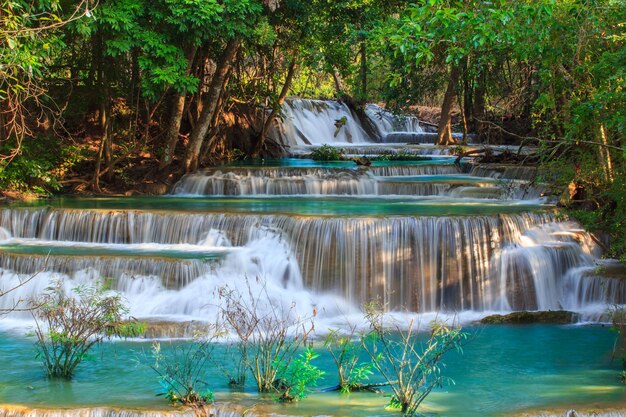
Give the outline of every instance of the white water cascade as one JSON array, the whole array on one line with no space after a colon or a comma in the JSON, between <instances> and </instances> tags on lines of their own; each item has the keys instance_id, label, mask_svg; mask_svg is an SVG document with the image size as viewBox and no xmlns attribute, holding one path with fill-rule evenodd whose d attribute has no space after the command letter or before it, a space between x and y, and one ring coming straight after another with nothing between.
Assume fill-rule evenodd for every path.
<instances>
[{"instance_id":1,"label":"white water cascade","mask_svg":"<svg viewBox=\"0 0 626 417\"><path fill-rule=\"evenodd\" d=\"M446 217L359 217L351 218L314 216L178 213L165 211L42 209L6 208L0 211L0 223L6 238L0 245L8 250L0 259L0 283L4 291L35 275L33 279L8 296L0 298L0 310L40 294L56 280L63 279L68 289L106 276L128 301L133 315L142 319L174 321L212 321L218 313L218 289L228 286L239 289L248 288L254 293L266 288L274 306L296 306L302 315L319 310L319 318L330 322L358 310L361 303L378 297L392 308L424 313L473 313L530 309L569 309L583 312L608 300L607 294L596 285L582 285L569 278L574 271L592 267L596 246L575 223L559 222L549 213ZM99 248L100 254L84 253L81 248L91 245ZM621 301L622 286L609 301ZM26 318L27 314L13 313L13 319Z\"/></svg>"},{"instance_id":2,"label":"white water cascade","mask_svg":"<svg viewBox=\"0 0 626 417\"><path fill-rule=\"evenodd\" d=\"M219 314L219 290L228 287L251 294L266 290L272 300L266 309L295 307L302 316L317 310L319 320L331 323L358 311L362 304L377 298L391 309L419 314L458 314L474 318L494 312L565 309L580 312L584 317L599 321L608 304L622 304L626 298L626 285L596 268L599 252L593 240L576 223L558 219L544 194L548 189L537 182L537 169L504 165L453 164L448 158L393 161L377 160L368 167L357 167L350 161L321 163L309 160L295 159L213 168L184 176L169 195L157 198L67 199L52 200L48 208L40 204L4 206L0 211L0 291L18 288L0 298L0 311L36 297L54 282L62 279L68 291L74 286L106 279L125 297L134 316L151 321L210 322ZM284 139L291 144L332 142L366 144L372 139L349 108L341 103L293 99L285 105ZM417 131L419 126L413 118L398 119L371 105L366 110L379 134L400 129ZM17 321L30 318L28 313L16 311L8 317ZM339 129L334 122L345 117Z\"/></svg>"},{"instance_id":3,"label":"white water cascade","mask_svg":"<svg viewBox=\"0 0 626 417\"><path fill-rule=\"evenodd\" d=\"M423 132L416 117L396 116L382 108L378 106L370 104L366 106L364 114L364 121L345 103L334 101L292 99L286 101L282 108L283 112L282 121L279 121L270 134L286 146L317 145L329 144L336 145L349 145L379 142L388 134L395 131L408 132ZM364 127L364 122L370 125Z\"/></svg>"}]
</instances>

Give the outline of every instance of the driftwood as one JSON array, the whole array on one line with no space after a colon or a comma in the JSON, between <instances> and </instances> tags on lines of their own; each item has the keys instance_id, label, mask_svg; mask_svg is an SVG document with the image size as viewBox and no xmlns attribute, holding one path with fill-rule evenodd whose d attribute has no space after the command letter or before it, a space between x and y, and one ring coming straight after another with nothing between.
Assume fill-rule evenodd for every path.
<instances>
[{"instance_id":1,"label":"driftwood","mask_svg":"<svg viewBox=\"0 0 626 417\"><path fill-rule=\"evenodd\" d=\"M513 153L506 150L500 153L495 154L492 149L486 148L482 149L476 149L465 152L457 156L454 163L458 166L464 157L476 155L484 155L477 161L480 163L497 163L502 164L506 163L513 164L533 164L538 162L540 158L538 154L521 155L517 153Z\"/></svg>"},{"instance_id":2,"label":"driftwood","mask_svg":"<svg viewBox=\"0 0 626 417\"><path fill-rule=\"evenodd\" d=\"M381 392L380 388L391 385L391 384L396 382L382 382L384 383L362 384L356 384L355 386L351 387L350 392L366 392L379 393ZM328 392L341 391L342 389L341 385L336 385L336 386L325 388L320 391L324 392Z\"/></svg>"},{"instance_id":3,"label":"driftwood","mask_svg":"<svg viewBox=\"0 0 626 417\"><path fill-rule=\"evenodd\" d=\"M464 152L458 155L454 162L455 165L460 165L461 159L465 157L474 155L483 154L491 154L493 150L486 148L482 149L475 149Z\"/></svg>"}]
</instances>

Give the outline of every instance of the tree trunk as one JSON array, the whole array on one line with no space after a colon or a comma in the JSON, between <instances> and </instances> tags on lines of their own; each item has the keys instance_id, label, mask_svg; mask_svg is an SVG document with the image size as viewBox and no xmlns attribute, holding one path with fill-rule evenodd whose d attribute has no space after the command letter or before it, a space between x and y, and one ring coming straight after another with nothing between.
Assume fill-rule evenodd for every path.
<instances>
[{"instance_id":1,"label":"tree trunk","mask_svg":"<svg viewBox=\"0 0 626 417\"><path fill-rule=\"evenodd\" d=\"M218 99L216 110L211 121L210 128L205 139L205 145L201 149L201 157L202 159L206 158L214 144L216 140L219 133L218 124L222 113L224 108L224 103L226 98L224 94L230 78L231 73L229 72L225 78L220 95Z\"/></svg>"},{"instance_id":2,"label":"tree trunk","mask_svg":"<svg viewBox=\"0 0 626 417\"><path fill-rule=\"evenodd\" d=\"M360 105L364 105L367 101L367 59L366 40L362 40L360 47L360 76L361 88L359 100Z\"/></svg>"},{"instance_id":3,"label":"tree trunk","mask_svg":"<svg viewBox=\"0 0 626 417\"><path fill-rule=\"evenodd\" d=\"M170 112L167 124L165 141L165 145L159 167L163 169L171 164L179 137L180 128L184 112L186 92L173 92L171 99Z\"/></svg>"},{"instance_id":4,"label":"tree trunk","mask_svg":"<svg viewBox=\"0 0 626 417\"><path fill-rule=\"evenodd\" d=\"M485 120L485 105L486 83L486 68L480 68L477 77L477 82L474 94L474 99L472 109L472 115L473 129L478 135L482 134L485 129L484 124L478 120Z\"/></svg>"},{"instance_id":5,"label":"tree trunk","mask_svg":"<svg viewBox=\"0 0 626 417\"><path fill-rule=\"evenodd\" d=\"M597 146L597 155L599 164L602 168L604 175L606 181L611 183L614 182L614 175L613 164L606 132L605 125L601 123L599 127L599 137L601 142L603 146Z\"/></svg>"},{"instance_id":6,"label":"tree trunk","mask_svg":"<svg viewBox=\"0 0 626 417\"><path fill-rule=\"evenodd\" d=\"M94 176L92 182L93 188L96 192L100 192L100 185L99 181L101 174L103 159L106 165L112 160L110 137L109 103L109 91L107 83L103 50L104 46L104 40L101 30L96 36L96 41L94 44L94 61L96 65L96 70L99 94L99 111L100 143L94 171Z\"/></svg>"},{"instance_id":7,"label":"tree trunk","mask_svg":"<svg viewBox=\"0 0 626 417\"><path fill-rule=\"evenodd\" d=\"M95 166L93 182L93 187L96 192L101 192L99 180L101 173L101 171L103 156L106 155L106 150L108 146L109 138L109 120L108 115L107 106L103 98L100 105L100 119L101 139Z\"/></svg>"},{"instance_id":8,"label":"tree trunk","mask_svg":"<svg viewBox=\"0 0 626 417\"><path fill-rule=\"evenodd\" d=\"M438 135L436 145L449 145L456 144L456 142L452 136L451 129L451 114L452 108L456 94L456 87L458 83L459 75L459 68L454 64L451 69L450 76L441 109L441 116L438 128Z\"/></svg>"},{"instance_id":9,"label":"tree trunk","mask_svg":"<svg viewBox=\"0 0 626 417\"><path fill-rule=\"evenodd\" d=\"M200 151L207 133L211 125L214 115L217 110L219 99L225 82L224 82L230 71L234 60L239 49L241 42L239 38L232 38L229 41L218 63L210 85L208 95L203 106L202 112L192 132L186 152L184 162L184 168L186 173L197 169Z\"/></svg>"},{"instance_id":10,"label":"tree trunk","mask_svg":"<svg viewBox=\"0 0 626 417\"><path fill-rule=\"evenodd\" d=\"M169 117L166 132L164 152L160 164L160 170L170 165L173 159L177 143L179 138L179 134L185 108L186 90L181 91L183 92L175 92L172 98ZM190 73L196 52L196 48L192 47L185 53L188 64L187 63L186 76Z\"/></svg>"},{"instance_id":11,"label":"tree trunk","mask_svg":"<svg viewBox=\"0 0 626 417\"><path fill-rule=\"evenodd\" d=\"M332 73L336 91L337 93L337 97L341 97L344 93L344 88L341 76L338 71L334 66L333 68L333 73Z\"/></svg>"},{"instance_id":12,"label":"tree trunk","mask_svg":"<svg viewBox=\"0 0 626 417\"><path fill-rule=\"evenodd\" d=\"M272 124L278 115L286 97L291 87L297 63L297 52L293 57L290 63L285 81L276 104L268 117L265 121L263 127L252 155L253 157L257 157L261 152Z\"/></svg>"}]
</instances>

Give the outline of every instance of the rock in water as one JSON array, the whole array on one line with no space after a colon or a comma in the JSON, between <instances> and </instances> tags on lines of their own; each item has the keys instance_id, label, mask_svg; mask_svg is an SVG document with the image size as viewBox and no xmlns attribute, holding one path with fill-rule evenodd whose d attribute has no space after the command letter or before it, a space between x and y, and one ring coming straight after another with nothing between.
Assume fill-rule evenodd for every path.
<instances>
[{"instance_id":1,"label":"rock in water","mask_svg":"<svg viewBox=\"0 0 626 417\"><path fill-rule=\"evenodd\" d=\"M576 314L569 311L557 310L559 311L525 311L515 312L505 315L501 315L497 314L488 316L480 320L480 323L485 324L525 324L540 323L563 324L569 324L575 322L577 318Z\"/></svg>"},{"instance_id":2,"label":"rock in water","mask_svg":"<svg viewBox=\"0 0 626 417\"><path fill-rule=\"evenodd\" d=\"M371 164L371 160L368 158L364 156L363 157L355 158L354 161L358 166L370 166Z\"/></svg>"}]
</instances>

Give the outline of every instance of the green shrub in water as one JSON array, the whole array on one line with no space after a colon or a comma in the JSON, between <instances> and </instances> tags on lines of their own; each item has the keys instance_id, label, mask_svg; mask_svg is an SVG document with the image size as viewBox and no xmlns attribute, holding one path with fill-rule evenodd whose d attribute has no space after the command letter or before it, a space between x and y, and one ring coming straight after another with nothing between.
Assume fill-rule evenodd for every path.
<instances>
[{"instance_id":1,"label":"green shrub in water","mask_svg":"<svg viewBox=\"0 0 626 417\"><path fill-rule=\"evenodd\" d=\"M310 362L320 356L308 347L304 352L288 364L279 364L278 381L274 384L279 395L277 399L280 402L291 402L298 401L306 397L314 386L316 386L318 381L325 373Z\"/></svg>"},{"instance_id":2,"label":"green shrub in water","mask_svg":"<svg viewBox=\"0 0 626 417\"><path fill-rule=\"evenodd\" d=\"M391 388L392 392L390 407L401 409L403 416L416 416L420 405L433 389L442 386L451 380L441 375L442 359L447 352L454 350L461 351L462 344L467 339L467 335L458 327L452 327L440 322L435 322L431 324L429 336L426 341L420 341L417 334L419 330L412 320L405 326L395 323L385 323L385 316L382 308L377 302L366 306L366 318L372 330L361 338L362 344L367 354L371 357L374 367L381 375Z\"/></svg>"},{"instance_id":3,"label":"green shrub in water","mask_svg":"<svg viewBox=\"0 0 626 417\"><path fill-rule=\"evenodd\" d=\"M127 320L127 309L119 295L109 293L102 284L73 288L74 295L67 295L60 280L41 297L32 301L34 318L36 323L35 333L37 340L38 357L42 360L46 373L49 377L71 379L76 368L94 345L114 336L129 337L135 336L143 332L143 324Z\"/></svg>"},{"instance_id":4,"label":"green shrub in water","mask_svg":"<svg viewBox=\"0 0 626 417\"><path fill-rule=\"evenodd\" d=\"M369 376L373 374L372 370L373 366L372 362L360 362L360 358L363 348L361 344L355 342L356 330L356 326L352 325L348 325L348 331L343 333L339 330L333 329L329 329L329 333L324 337L324 345L328 350L337 368L338 376L338 388L343 393L348 393L353 391L357 391L365 387L363 383Z\"/></svg>"},{"instance_id":5,"label":"green shrub in water","mask_svg":"<svg viewBox=\"0 0 626 417\"><path fill-rule=\"evenodd\" d=\"M157 342L153 344L153 357L154 361L151 367L158 374L161 390L158 395L165 396L171 404L194 405L205 405L214 403L214 395L203 378L208 363L212 360L215 340L220 334L216 331L212 331L208 337L198 338L192 343L176 344L165 354L161 349L161 344Z\"/></svg>"},{"instance_id":6,"label":"green shrub in water","mask_svg":"<svg viewBox=\"0 0 626 417\"><path fill-rule=\"evenodd\" d=\"M345 159L343 153L342 149L336 148L332 146L328 145L323 145L318 148L312 151L310 155L310 158L317 161L340 161Z\"/></svg>"}]
</instances>

